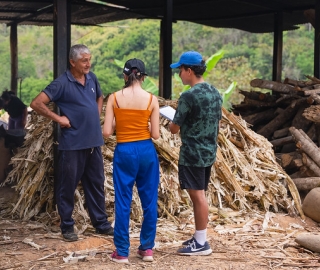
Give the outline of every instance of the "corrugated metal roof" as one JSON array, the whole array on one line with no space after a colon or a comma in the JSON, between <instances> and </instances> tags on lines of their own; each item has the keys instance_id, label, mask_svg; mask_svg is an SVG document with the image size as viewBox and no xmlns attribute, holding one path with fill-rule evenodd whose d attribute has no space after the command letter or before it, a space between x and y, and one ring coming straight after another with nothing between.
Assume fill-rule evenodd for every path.
<instances>
[{"instance_id":1,"label":"corrugated metal roof","mask_svg":"<svg viewBox=\"0 0 320 270\"><path fill-rule=\"evenodd\" d=\"M23 25L29 25L48 26L53 25L53 8L54 10L53 0L23 1L24 0L4 1L0 0L0 23L4 23L10 25L13 23L17 23ZM115 8L83 0L71 0L71 23L79 25L98 25L104 23L138 17L136 14L128 12L123 9Z\"/></svg>"},{"instance_id":2,"label":"corrugated metal roof","mask_svg":"<svg viewBox=\"0 0 320 270\"><path fill-rule=\"evenodd\" d=\"M308 21L303 13L305 10L314 8L317 0L210 0L172 0L173 7L172 11L173 21L178 21L183 20L215 27L228 28L235 28L251 32L273 32L274 28L274 14L278 12L283 12L284 30L291 30L296 29L299 24L307 23ZM109 0L91 1L81 0L71 0L71 23L81 25L96 25L104 23L132 18L140 18L161 19L164 17L166 4L170 0ZM35 25L53 25L53 0L40 0L36 1L18 0L13 1L0 1L0 23L4 23L9 25L13 23Z\"/></svg>"},{"instance_id":3,"label":"corrugated metal roof","mask_svg":"<svg viewBox=\"0 0 320 270\"><path fill-rule=\"evenodd\" d=\"M234 28L257 33L274 31L274 13L283 12L283 26L284 30L291 30L296 29L298 24L308 23L307 19L304 15L304 10L315 8L316 0L210 0L172 0L173 6L172 12L174 21L178 21L183 20L215 27L228 28ZM148 17L161 18L164 16L165 8L165 4L168 0L153 1L149 0L141 0L137 1L127 0L100 0L103 2L117 4L126 7L128 11Z\"/></svg>"}]
</instances>

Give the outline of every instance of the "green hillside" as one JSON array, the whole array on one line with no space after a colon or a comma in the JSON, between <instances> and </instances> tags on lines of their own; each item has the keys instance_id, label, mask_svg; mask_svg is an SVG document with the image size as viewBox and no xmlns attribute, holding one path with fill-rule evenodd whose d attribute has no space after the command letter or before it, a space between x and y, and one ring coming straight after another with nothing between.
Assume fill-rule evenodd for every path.
<instances>
[{"instance_id":1,"label":"green hillside","mask_svg":"<svg viewBox=\"0 0 320 270\"><path fill-rule=\"evenodd\" d=\"M250 80L257 78L272 79L273 33L259 34L254 34L234 29L219 29L186 22L178 22L173 25L173 48L172 55L173 61L177 60L182 52L188 50L196 50L202 53L205 59L223 48L225 52L224 57L210 73L207 80L219 89L227 89L231 82L236 81L238 89L250 90ZM140 58L145 62L147 71L150 78L157 83L159 72L159 55L160 21L154 20L128 20L119 22L110 23L100 27L88 27L72 26L71 44L82 43L88 46L92 53L92 70L97 75L104 93L105 94L118 90L123 86L122 71L113 60L125 61L130 58ZM37 95L53 78L53 27L18 26L18 43L19 73L18 94L26 104L30 103L33 97ZM283 65L282 78L303 79L305 74L313 75L313 50L314 31L310 25L303 25L297 30L284 33ZM0 56L3 63L0 68L0 78L2 83L0 90L10 89L10 48L9 41L10 29L4 25L0 25ZM182 85L174 82L173 96L177 98L182 89ZM235 92L232 97L232 103L238 103L241 97Z\"/></svg>"}]
</instances>

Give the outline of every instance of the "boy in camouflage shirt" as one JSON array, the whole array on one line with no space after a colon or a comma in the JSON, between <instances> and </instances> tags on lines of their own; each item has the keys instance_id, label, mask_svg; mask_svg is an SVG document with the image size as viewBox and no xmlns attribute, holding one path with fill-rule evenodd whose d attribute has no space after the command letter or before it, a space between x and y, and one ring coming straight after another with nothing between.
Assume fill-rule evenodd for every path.
<instances>
[{"instance_id":1,"label":"boy in camouflage shirt","mask_svg":"<svg viewBox=\"0 0 320 270\"><path fill-rule=\"evenodd\" d=\"M181 190L186 188L193 203L195 226L195 232L192 238L182 243L184 247L179 249L178 253L182 255L208 255L212 253L209 243L206 240L207 236L208 208L208 204L205 195L208 185L211 173L211 168L216 159L217 139L221 114L222 99L217 89L213 86L205 82L202 76L206 69L205 63L200 53L193 51L188 51L181 55L179 62L171 64L170 67L180 69L179 75L184 85L191 85L190 89L182 93L179 99L177 109L174 118L170 124L170 131L174 134L180 130L182 144L180 149L179 162L179 178Z\"/></svg>"}]
</instances>

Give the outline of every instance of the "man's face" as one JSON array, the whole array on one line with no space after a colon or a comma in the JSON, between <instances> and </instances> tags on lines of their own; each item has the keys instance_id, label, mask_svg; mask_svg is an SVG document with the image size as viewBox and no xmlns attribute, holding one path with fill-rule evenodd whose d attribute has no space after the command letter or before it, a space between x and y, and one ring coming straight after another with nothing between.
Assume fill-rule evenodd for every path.
<instances>
[{"instance_id":1,"label":"man's face","mask_svg":"<svg viewBox=\"0 0 320 270\"><path fill-rule=\"evenodd\" d=\"M182 81L183 85L189 85L189 81L191 69L189 67L187 70L182 66L179 67L180 72L179 70L179 75Z\"/></svg>"},{"instance_id":2,"label":"man's face","mask_svg":"<svg viewBox=\"0 0 320 270\"><path fill-rule=\"evenodd\" d=\"M85 54L81 54L81 58L76 61L70 60L70 63L74 69L78 74L88 74L90 70L91 64L91 54L87 54L83 53Z\"/></svg>"}]
</instances>

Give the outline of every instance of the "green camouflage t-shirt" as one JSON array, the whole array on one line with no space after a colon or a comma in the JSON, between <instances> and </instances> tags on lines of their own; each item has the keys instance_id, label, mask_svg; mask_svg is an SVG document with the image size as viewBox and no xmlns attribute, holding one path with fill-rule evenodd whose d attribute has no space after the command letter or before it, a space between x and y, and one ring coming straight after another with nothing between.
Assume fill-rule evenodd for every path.
<instances>
[{"instance_id":1,"label":"green camouflage t-shirt","mask_svg":"<svg viewBox=\"0 0 320 270\"><path fill-rule=\"evenodd\" d=\"M212 165L216 158L217 142L217 138L219 127L219 123L222 114L221 110L222 102L222 97L215 87L205 82L195 85L187 91L182 93L179 99L177 109L173 121L174 124L180 126L180 131L182 144L180 148L179 164L184 166L205 167Z\"/></svg>"}]
</instances>

